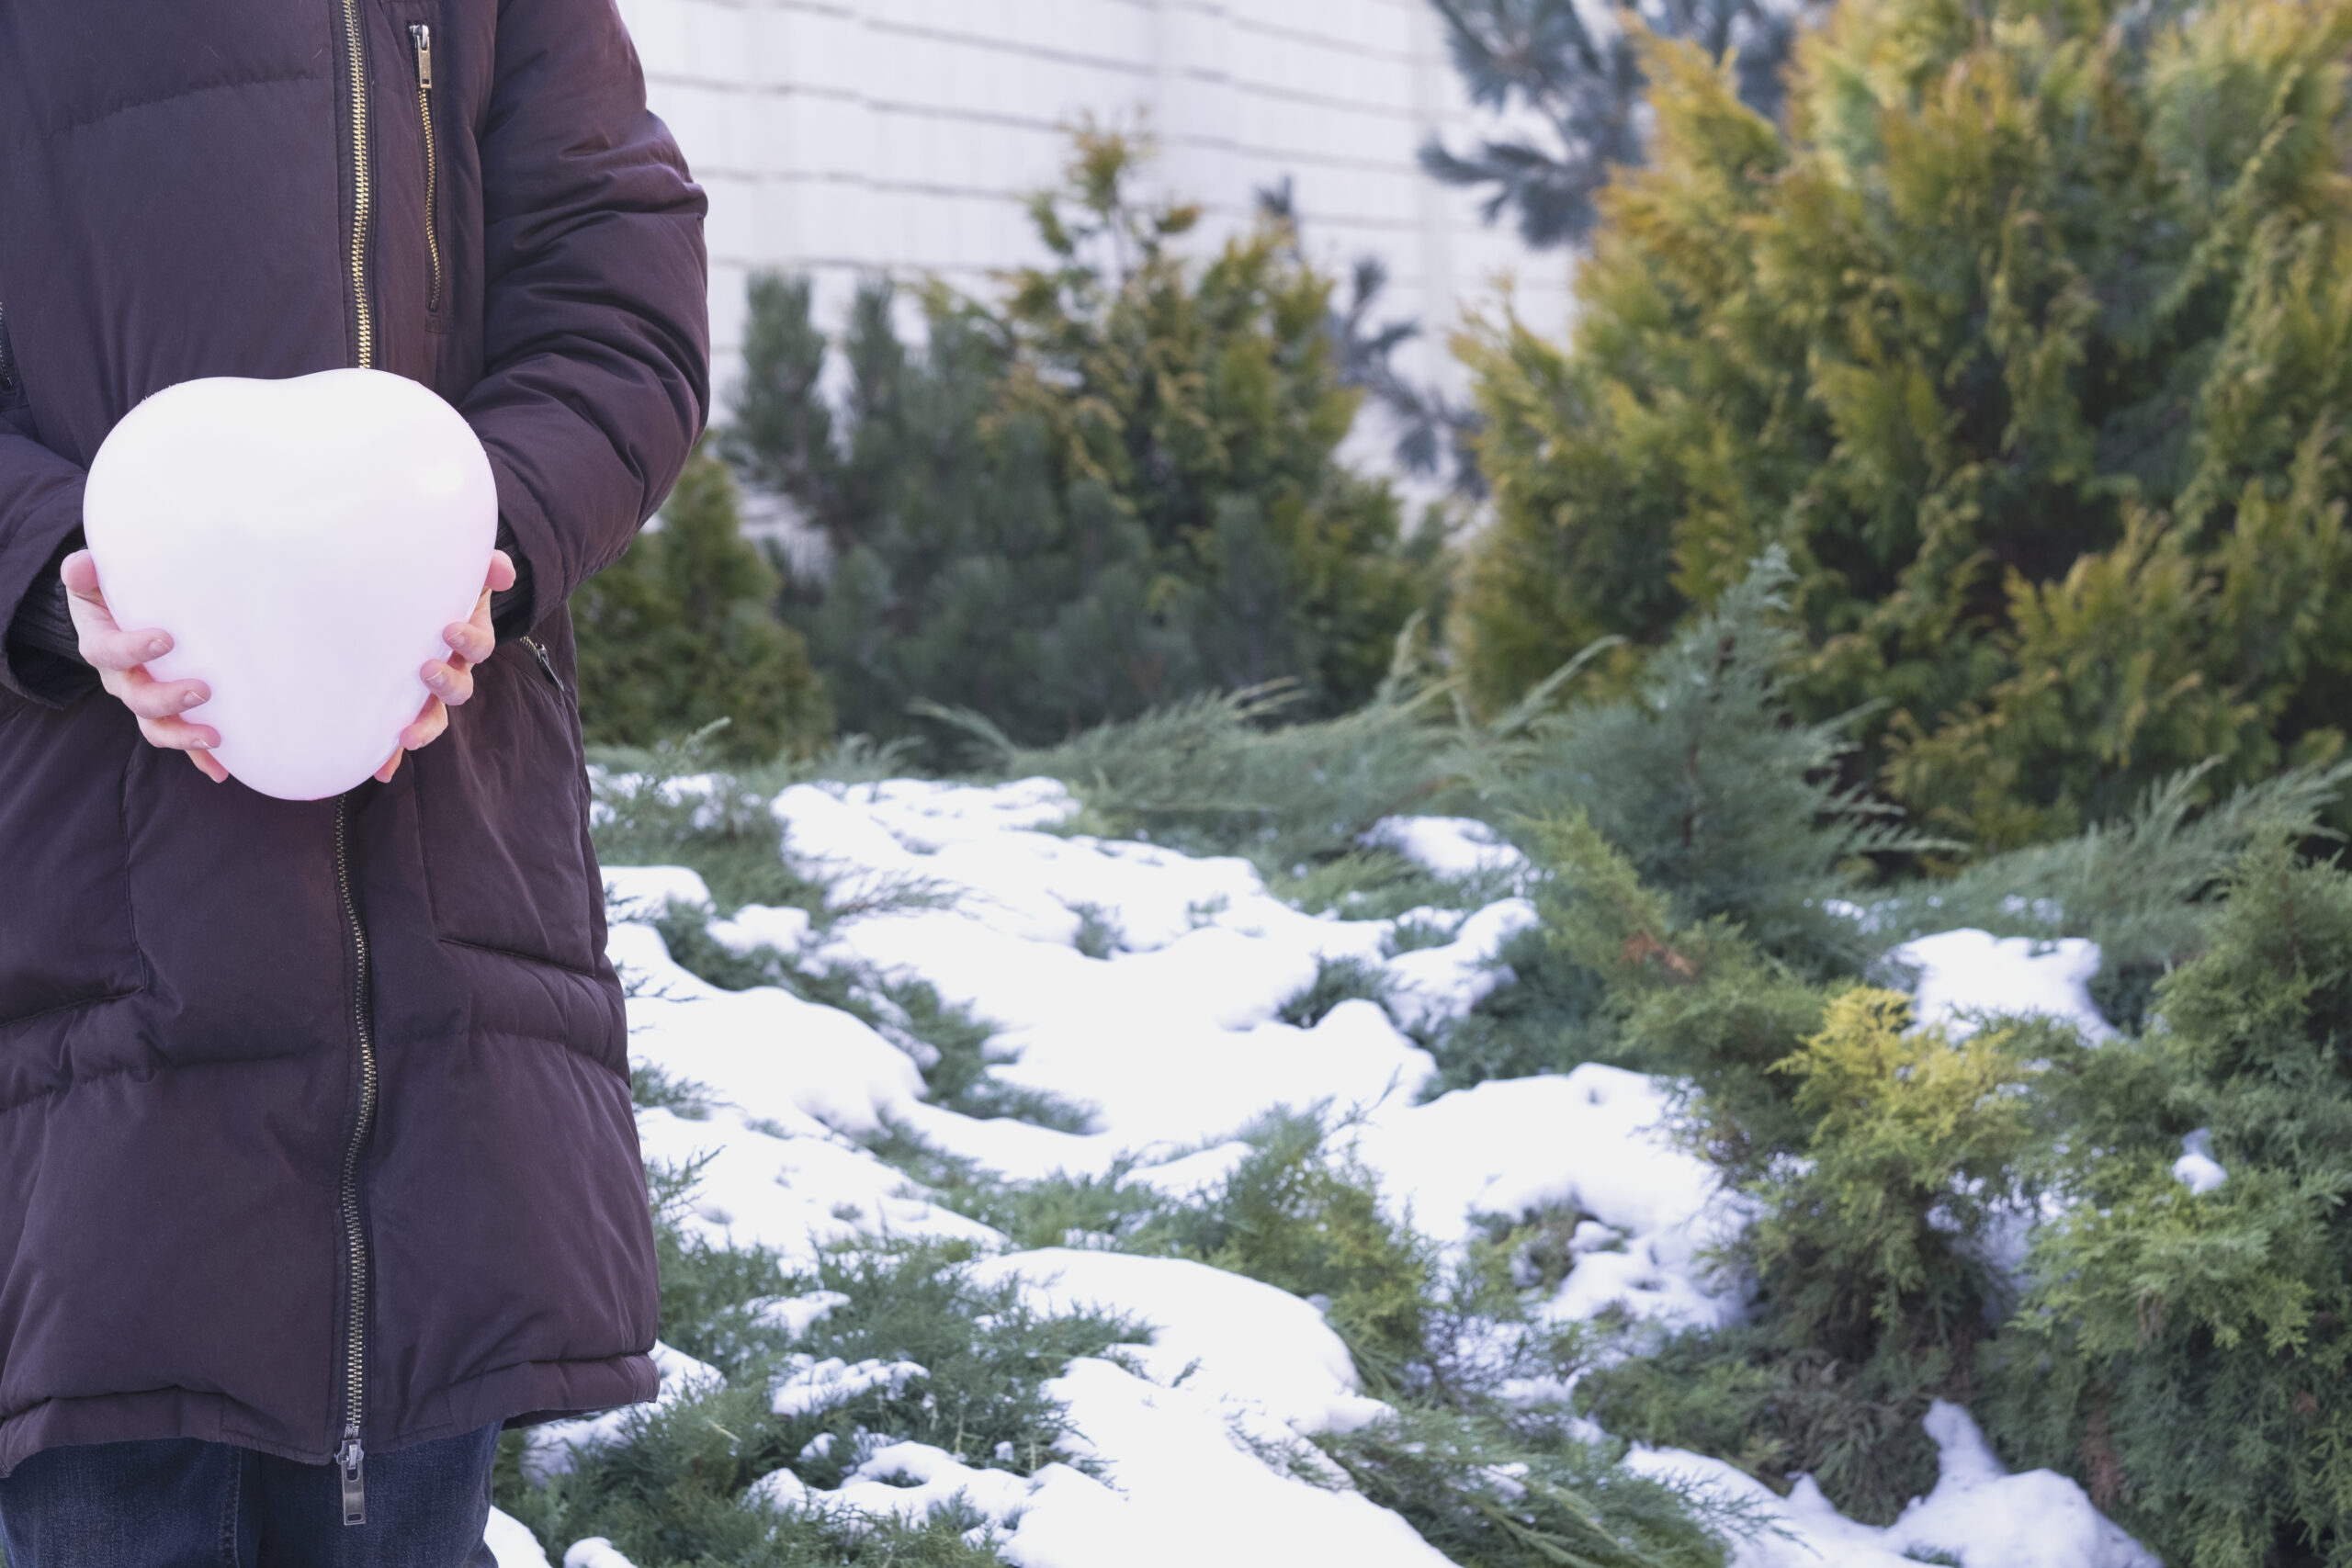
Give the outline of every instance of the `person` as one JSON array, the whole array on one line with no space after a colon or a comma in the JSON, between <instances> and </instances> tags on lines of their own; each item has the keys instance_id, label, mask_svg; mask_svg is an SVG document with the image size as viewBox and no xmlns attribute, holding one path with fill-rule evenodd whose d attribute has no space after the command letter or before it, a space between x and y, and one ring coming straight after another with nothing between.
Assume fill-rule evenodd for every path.
<instances>
[{"instance_id":1,"label":"person","mask_svg":"<svg viewBox=\"0 0 2352 1568\"><path fill-rule=\"evenodd\" d=\"M626 1063L622 991L607 961L565 606L572 589L621 554L683 468L708 406L704 196L645 99L641 71L613 0L73 0L0 15L0 1535L11 1568L484 1563L489 1475L501 1428L646 1400L655 1393L656 1266ZM481 439L498 483L501 546L477 610L423 673L433 695L377 776L337 799L289 804L221 780L200 684L146 672L171 629L114 624L79 530L85 469L111 427L148 394L198 377L288 378L353 365L413 378L452 403Z\"/></svg>"}]
</instances>

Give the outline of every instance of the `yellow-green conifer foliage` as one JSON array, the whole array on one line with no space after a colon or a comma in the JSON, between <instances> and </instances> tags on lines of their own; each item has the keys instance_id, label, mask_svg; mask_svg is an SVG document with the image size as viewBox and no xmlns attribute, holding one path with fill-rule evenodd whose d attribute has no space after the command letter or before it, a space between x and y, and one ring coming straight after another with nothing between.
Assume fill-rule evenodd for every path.
<instances>
[{"instance_id":1,"label":"yellow-green conifer foliage","mask_svg":"<svg viewBox=\"0 0 2352 1568\"><path fill-rule=\"evenodd\" d=\"M1801 701L1815 718L1873 703L1865 759L1883 785L1938 826L1992 846L2052 836L2120 811L2158 777L2218 754L2217 788L2343 746L2341 691L2352 671L2352 541L2344 525L2346 430L2352 425L2352 125L2346 109L2348 0L2230 0L2193 8L2096 0L1849 0L1798 51L1786 134L1741 106L1728 79L1686 46L1653 45L1654 160L1611 190L1566 346L1507 320L1470 339L1498 514L1475 555L1456 630L1476 693L1499 705L1602 634L1651 643L1717 597L1769 544L1788 549L1810 648Z\"/></svg>"},{"instance_id":2,"label":"yellow-green conifer foliage","mask_svg":"<svg viewBox=\"0 0 2352 1568\"><path fill-rule=\"evenodd\" d=\"M2283 842L2251 852L2237 868L2209 953L2168 976L2156 994L2165 1028L2082 1057L2059 1152L2059 1203L2033 1243L2030 1294L2008 1330L1988 1415L1992 1434L2014 1461L2066 1468L2166 1562L2206 1568L2352 1563L2352 1408L2344 1396L2352 1357L2352 1092L2344 1066L2352 1045L2352 879L2340 863L2301 864ZM2192 1187L2180 1161L2185 1141L2215 1162Z\"/></svg>"}]
</instances>

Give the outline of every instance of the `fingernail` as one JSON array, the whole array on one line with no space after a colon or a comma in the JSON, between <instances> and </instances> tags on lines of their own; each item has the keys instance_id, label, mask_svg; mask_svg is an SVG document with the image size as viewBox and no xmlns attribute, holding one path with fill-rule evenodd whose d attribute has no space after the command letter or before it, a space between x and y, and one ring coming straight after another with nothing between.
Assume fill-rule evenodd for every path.
<instances>
[{"instance_id":1,"label":"fingernail","mask_svg":"<svg viewBox=\"0 0 2352 1568\"><path fill-rule=\"evenodd\" d=\"M148 658L159 657L169 650L171 644L168 637L158 637L149 640L146 646L146 654Z\"/></svg>"}]
</instances>

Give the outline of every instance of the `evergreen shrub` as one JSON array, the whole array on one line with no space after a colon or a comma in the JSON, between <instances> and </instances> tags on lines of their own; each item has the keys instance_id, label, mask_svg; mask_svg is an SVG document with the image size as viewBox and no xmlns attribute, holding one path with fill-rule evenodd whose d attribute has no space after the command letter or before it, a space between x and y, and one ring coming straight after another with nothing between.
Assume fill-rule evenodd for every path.
<instances>
[{"instance_id":1,"label":"evergreen shrub","mask_svg":"<svg viewBox=\"0 0 2352 1568\"><path fill-rule=\"evenodd\" d=\"M2341 1394L2352 1350L2352 1089L2344 1069L2352 1043L2352 875L2341 864L2301 863L2284 842L2251 852L2233 874L2210 950L2158 985L2152 1032L2094 1054L2075 1078L2067 1101L2074 1127L2057 1164L2064 1210L2039 1232L2030 1258L2030 1295L2010 1333L1992 1408L1992 1434L2017 1458L2078 1474L2099 1503L2167 1560L2210 1568L2352 1562L2352 1415ZM2201 1131L2225 1179L2200 1192L2174 1174L2186 1134Z\"/></svg>"},{"instance_id":2,"label":"evergreen shrub","mask_svg":"<svg viewBox=\"0 0 2352 1568\"><path fill-rule=\"evenodd\" d=\"M1747 1533L1746 1522L1703 1498L1620 1468L1622 1445L1589 1440L1555 1412L1516 1410L1497 1403L1467 1410L1414 1404L1394 1418L1317 1442L1362 1495L1401 1515L1446 1561L1470 1568L1718 1568L1726 1561L1726 1537Z\"/></svg>"},{"instance_id":3,"label":"evergreen shrub","mask_svg":"<svg viewBox=\"0 0 2352 1568\"><path fill-rule=\"evenodd\" d=\"M2217 758L2199 789L2213 795L2343 747L2340 692L2352 669L2352 536L2345 532L2343 460L2352 409L2352 127L2343 93L2352 8L2345 0L2226 0L2211 5L1849 0L1797 44L1786 133L1742 105L1731 76L1686 44L1649 46L1652 161L1607 190L1567 345L1506 319L1470 339L1498 518L1476 543L1454 626L1475 696L1495 707L1603 635L1653 647L1720 600L1768 544L1786 547L1809 657L1795 692L1799 717L1817 721L1866 708L1859 768L1932 829L1995 848L2056 837L2124 811L2159 780Z\"/></svg>"},{"instance_id":4,"label":"evergreen shrub","mask_svg":"<svg viewBox=\"0 0 2352 1568\"><path fill-rule=\"evenodd\" d=\"M1813 974L1856 969L1872 954L1872 943L1848 912L1876 857L1910 856L1942 846L1903 830L1897 813L1838 780L1850 719L1802 724L1790 714L1786 685L1800 662L1802 640L1788 620L1793 573L1777 547L1645 662L1626 690L1541 714L1511 742L1484 753L1486 807L1532 848L1542 848L1541 824L1566 810L1582 811L1594 833L1624 854L1637 881L1667 896L1678 924L1729 916L1764 950Z\"/></svg>"},{"instance_id":5,"label":"evergreen shrub","mask_svg":"<svg viewBox=\"0 0 2352 1568\"><path fill-rule=\"evenodd\" d=\"M1871 987L1852 987L1825 1001L1820 1029L1769 1070L1797 1082L1792 1110L1810 1125L1803 1142L1747 1183L1756 1216L1734 1250L1754 1280L1758 1296L1749 1323L1718 1333L1688 1333L1595 1370L1578 1391L1586 1410L1618 1436L1715 1452L1784 1485L1803 1472L1855 1517L1884 1524L1934 1484L1938 1461L1920 1422L1933 1398L1968 1402L1976 1388L1977 1353L2013 1303L1999 1258L2033 1215L2035 1150L2047 1130L2030 1091L2047 1061L2079 1052L2069 1032L2044 1024L1995 1024L1956 1042L1940 1030L1912 1031L1907 998Z\"/></svg>"},{"instance_id":6,"label":"evergreen shrub","mask_svg":"<svg viewBox=\"0 0 2352 1568\"><path fill-rule=\"evenodd\" d=\"M728 449L754 482L785 497L829 548L827 567L794 573L785 604L809 643L846 728L879 737L922 733L908 707L916 699L969 708L1023 742L1042 743L1194 694L1292 683L1305 715L1351 709L1381 681L1396 632L1435 590L1438 536L1404 547L1396 501L1384 482L1353 475L1336 459L1363 395L1343 382L1329 330L1331 284L1301 259L1289 224L1271 216L1200 264L1179 253L1197 209L1140 203L1132 192L1141 151L1131 138L1091 127L1079 132L1064 185L1030 204L1047 264L1015 273L990 304L926 289L922 348L900 338L889 284L863 286L842 349L848 388L836 400L822 387L829 345L812 322L807 281L767 276L752 283L745 372Z\"/></svg>"},{"instance_id":7,"label":"evergreen shrub","mask_svg":"<svg viewBox=\"0 0 2352 1568\"><path fill-rule=\"evenodd\" d=\"M1401 878L1406 863L1392 855L1359 856L1357 838L1383 817L1446 805L1454 773L1445 753L1463 740L1440 689L1403 678L1387 682L1365 704L1338 717L1274 723L1297 709L1288 690L1202 694L1091 728L1049 746L1027 747L968 710L944 716L964 735L968 760L989 777L1058 777L1080 798L1085 813L1074 827L1107 836L1145 838L1185 852L1245 854L1272 875L1295 875L1335 861L1355 860L1350 888Z\"/></svg>"},{"instance_id":8,"label":"evergreen shrub","mask_svg":"<svg viewBox=\"0 0 2352 1568\"><path fill-rule=\"evenodd\" d=\"M582 584L571 602L577 639L580 712L585 739L593 746L648 747L719 724L707 747L716 757L741 764L814 752L831 736L833 715L800 635L777 618L777 577L757 548L742 536L735 485L725 465L698 447L664 505L658 525L640 535L619 562Z\"/></svg>"},{"instance_id":9,"label":"evergreen shrub","mask_svg":"<svg viewBox=\"0 0 2352 1568\"><path fill-rule=\"evenodd\" d=\"M1577 965L1600 978L1617 1061L1673 1077L1687 1085L1693 1134L1711 1158L1741 1179L1755 1179L1778 1156L1800 1146L1808 1125L1787 1076L1774 1071L1821 1022L1828 997L1825 987L1760 947L1727 914L1691 923L1678 919L1667 897L1641 882L1629 859L1580 814L1547 822L1537 833L1540 862L1551 873L1537 893L1551 941Z\"/></svg>"},{"instance_id":10,"label":"evergreen shrub","mask_svg":"<svg viewBox=\"0 0 2352 1568\"><path fill-rule=\"evenodd\" d=\"M1057 1176L1035 1182L1006 1183L940 1162L915 1145L885 1149L943 1187L942 1201L1029 1247L1091 1245L1147 1255L1190 1258L1317 1301L1331 1326L1346 1343L1367 1386L1382 1393L1403 1389L1430 1355L1430 1301L1439 1275L1432 1247L1383 1202L1374 1178L1349 1155L1342 1126L1319 1111L1276 1111L1236 1134L1252 1147L1226 1177L1201 1193L1176 1199L1130 1177L1131 1167L1116 1167L1102 1179Z\"/></svg>"},{"instance_id":11,"label":"evergreen shrub","mask_svg":"<svg viewBox=\"0 0 2352 1568\"><path fill-rule=\"evenodd\" d=\"M874 1441L917 1440L956 1453L971 1465L1028 1474L1051 1462L1083 1462L1064 1448L1067 1416L1043 1387L1076 1357L1102 1355L1139 1337L1138 1328L1094 1311L1043 1317L1021 1303L1017 1282L983 1290L967 1278L968 1250L922 1245L828 1254L807 1272L786 1271L773 1252L715 1247L679 1229L677 1213L692 1190L693 1172L652 1172L663 1283L663 1339L714 1364L726 1377L723 1385L631 1416L624 1441L576 1456L571 1471L533 1486L519 1469L520 1434L508 1441L494 1482L498 1505L555 1544L600 1534L644 1568L720 1562L752 1568L815 1568L819 1564L897 1564L903 1568L977 1568L1001 1561L988 1540L965 1539L977 1521L950 1509L912 1525L744 1506L743 1490L762 1474L787 1468L811 1486L835 1488ZM918 1363L926 1375L874 1388L836 1404L786 1416L773 1412L771 1388L788 1354ZM758 1314L762 1302L822 1290L847 1299L796 1338Z\"/></svg>"}]
</instances>

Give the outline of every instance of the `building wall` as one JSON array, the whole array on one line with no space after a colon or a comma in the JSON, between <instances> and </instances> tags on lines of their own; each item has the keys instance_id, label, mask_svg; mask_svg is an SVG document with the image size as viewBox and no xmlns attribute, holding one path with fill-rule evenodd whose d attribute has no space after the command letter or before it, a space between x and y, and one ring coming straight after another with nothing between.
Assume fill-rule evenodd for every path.
<instances>
[{"instance_id":1,"label":"building wall","mask_svg":"<svg viewBox=\"0 0 2352 1568\"><path fill-rule=\"evenodd\" d=\"M645 63L652 104L673 129L711 198L712 310L722 388L731 381L741 335L745 276L763 266L808 270L819 277L820 313L834 321L858 274L936 275L967 290L986 291L992 272L1037 259L1021 199L1055 181L1076 119L1148 124L1161 150L1154 175L1161 191L1205 206L1204 243L1250 218L1256 190L1290 176L1310 254L1335 270L1371 252L1388 264L1387 314L1418 316L1431 330L1408 362L1420 373L1454 378L1442 344L1464 306L1491 305L1509 275L1521 312L1547 325L1565 321L1567 261L1524 252L1505 229L1483 225L1472 199L1421 175L1414 152L1429 131L1473 125L1427 0L618 0Z\"/></svg>"}]
</instances>

